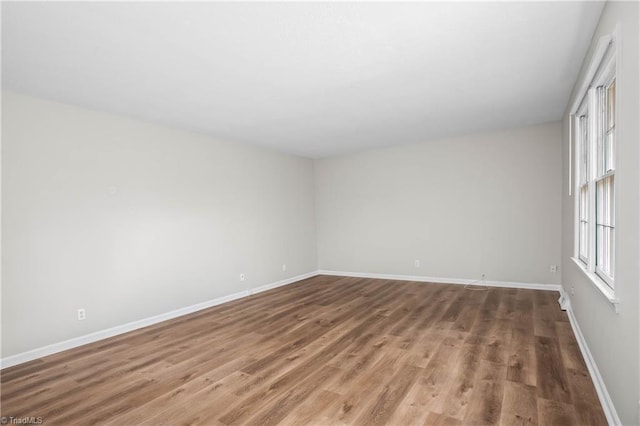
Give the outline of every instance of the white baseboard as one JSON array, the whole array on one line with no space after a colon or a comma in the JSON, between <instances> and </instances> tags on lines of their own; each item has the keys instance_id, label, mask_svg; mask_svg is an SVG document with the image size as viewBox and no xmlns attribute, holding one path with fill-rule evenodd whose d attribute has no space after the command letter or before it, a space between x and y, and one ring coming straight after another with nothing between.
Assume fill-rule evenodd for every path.
<instances>
[{"instance_id":1,"label":"white baseboard","mask_svg":"<svg viewBox=\"0 0 640 426\"><path fill-rule=\"evenodd\" d=\"M477 280L454 278L432 277L421 276L401 275L351 272L322 270L317 270L318 275L344 276L364 278L381 279L406 281L425 282L449 284L470 285L483 285L495 287L517 288L524 289L538 290L561 291L561 285L557 284L522 283L523 282L491 281L487 280L483 282Z\"/></svg>"},{"instance_id":2,"label":"white baseboard","mask_svg":"<svg viewBox=\"0 0 640 426\"><path fill-rule=\"evenodd\" d=\"M566 311L575 336L588 369L601 404L609 425L622 425L622 424L601 376L598 368L585 340L571 306L571 302L568 294L561 288L561 296L560 300L562 309Z\"/></svg>"},{"instance_id":3,"label":"white baseboard","mask_svg":"<svg viewBox=\"0 0 640 426\"><path fill-rule=\"evenodd\" d=\"M313 271L308 273L307 273L268 284L248 290L248 294L251 295L263 292L272 289L294 283L295 282L310 278L318 275L318 271Z\"/></svg>"},{"instance_id":4,"label":"white baseboard","mask_svg":"<svg viewBox=\"0 0 640 426\"><path fill-rule=\"evenodd\" d=\"M161 314L128 323L108 329L95 332L35 349L0 359L0 369L13 366L84 345L142 328L224 303L245 297L278 287L286 285L315 276L318 272L314 271L272 283L248 290L235 293Z\"/></svg>"}]
</instances>

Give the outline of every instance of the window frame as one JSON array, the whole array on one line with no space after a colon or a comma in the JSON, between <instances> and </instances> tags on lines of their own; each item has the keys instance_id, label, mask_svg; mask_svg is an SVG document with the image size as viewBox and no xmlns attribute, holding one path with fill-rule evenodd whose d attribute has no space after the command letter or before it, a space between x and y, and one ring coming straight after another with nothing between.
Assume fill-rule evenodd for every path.
<instances>
[{"instance_id":1,"label":"window frame","mask_svg":"<svg viewBox=\"0 0 640 426\"><path fill-rule=\"evenodd\" d=\"M616 111L617 93L615 94L613 110L614 114L612 131L614 145L611 149L612 153L611 168L607 169L605 159L605 140L607 136L610 119L607 107L608 88L614 83L617 91L617 78L615 55L612 55L605 66L602 73L596 81L596 90L603 88L602 93L596 92L599 118L596 122L598 140L593 144L596 151L594 156L595 166L593 170L594 191L593 197L595 205L593 210L594 214L594 271L598 277L604 281L615 292L615 227L617 213L615 195L615 174L616 170L615 129L617 122ZM606 262L611 264L609 273L601 267L599 260L600 244L598 237L599 215L609 216L607 221L613 230L613 246L611 250L610 257ZM612 217L598 205L600 198L597 185L608 180L613 180L612 188L613 196L611 201L613 213ZM605 204L605 197L602 195L602 203ZM603 232L607 225L603 224Z\"/></svg>"},{"instance_id":2,"label":"window frame","mask_svg":"<svg viewBox=\"0 0 640 426\"><path fill-rule=\"evenodd\" d=\"M617 33L600 39L573 107L570 111L571 142L576 148L570 161L575 164L572 189L574 193L574 246L572 259L587 276L595 287L617 308L619 302L615 294L616 241L617 205L616 199L617 195L615 175L616 145L619 123L619 89L617 35ZM612 196L608 199L610 208L606 211L614 214L603 215L606 205L605 198L597 191L605 187L603 182L610 182L608 187L613 191ZM608 151L613 153L609 163L605 162L605 152L607 136L610 129L612 145ZM611 234L609 256L602 257L606 243L602 241L605 234ZM613 104L609 104L609 95L608 88L615 83ZM608 105L613 111L613 127L608 114ZM611 165L610 170L604 170L607 164Z\"/></svg>"},{"instance_id":3,"label":"window frame","mask_svg":"<svg viewBox=\"0 0 640 426\"><path fill-rule=\"evenodd\" d=\"M589 178L589 164L590 154L588 149L589 121L587 104L589 100L585 99L582 103L575 115L576 133L578 141L576 148L576 192L576 216L575 220L576 224L576 230L575 257L581 261L586 267L589 263L589 246L590 242L588 229L591 209L589 203L590 198L589 195L590 191ZM586 229L586 234L583 234L582 228L584 222ZM586 200L583 199L583 189L586 194Z\"/></svg>"}]
</instances>

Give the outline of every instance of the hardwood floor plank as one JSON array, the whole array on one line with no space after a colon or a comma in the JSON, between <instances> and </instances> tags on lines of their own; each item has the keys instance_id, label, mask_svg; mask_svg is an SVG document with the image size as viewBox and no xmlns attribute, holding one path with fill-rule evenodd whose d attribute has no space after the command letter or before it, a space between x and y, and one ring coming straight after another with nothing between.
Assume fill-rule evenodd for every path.
<instances>
[{"instance_id":1,"label":"hardwood floor plank","mask_svg":"<svg viewBox=\"0 0 640 426\"><path fill-rule=\"evenodd\" d=\"M531 297L531 290L517 289L515 311L512 318L515 327L533 332L533 301Z\"/></svg>"},{"instance_id":2,"label":"hardwood floor plank","mask_svg":"<svg viewBox=\"0 0 640 426\"><path fill-rule=\"evenodd\" d=\"M443 340L448 336L448 330L439 330L432 332L428 331L421 334L419 339L416 339L416 343L408 349L410 359L407 361L416 366L423 368L427 366L433 356L434 356Z\"/></svg>"},{"instance_id":3,"label":"hardwood floor plank","mask_svg":"<svg viewBox=\"0 0 640 426\"><path fill-rule=\"evenodd\" d=\"M484 302L480 308L476 319L470 332L477 335L487 335L491 330L497 317L495 316L500 303L501 293L495 289L490 288L487 292Z\"/></svg>"},{"instance_id":4,"label":"hardwood floor plank","mask_svg":"<svg viewBox=\"0 0 640 426\"><path fill-rule=\"evenodd\" d=\"M375 425L384 425L391 416L400 402L405 396L410 388L416 380L422 369L411 365L404 365L381 390L377 395L375 400L369 409L360 416L356 423L360 424Z\"/></svg>"},{"instance_id":5,"label":"hardwood floor plank","mask_svg":"<svg viewBox=\"0 0 640 426\"><path fill-rule=\"evenodd\" d=\"M537 398L538 425L550 425L577 426L582 424L577 419L575 407L570 404L550 400L542 398Z\"/></svg>"},{"instance_id":6,"label":"hardwood floor plank","mask_svg":"<svg viewBox=\"0 0 640 426\"><path fill-rule=\"evenodd\" d=\"M508 359L507 378L508 380L524 384L535 386L537 382L536 375L536 363L533 327L521 328L519 324L511 329L511 338L507 352Z\"/></svg>"},{"instance_id":7,"label":"hardwood floor plank","mask_svg":"<svg viewBox=\"0 0 640 426\"><path fill-rule=\"evenodd\" d=\"M500 418L500 424L504 426L530 426L538 424L537 415L537 404L536 387L524 384L506 381L504 385L504 394L502 404L502 410Z\"/></svg>"},{"instance_id":8,"label":"hardwood floor plank","mask_svg":"<svg viewBox=\"0 0 640 426\"><path fill-rule=\"evenodd\" d=\"M465 301L465 305L453 324L452 329L457 331L470 332L478 316L478 309L482 304L486 296L486 292L479 292L469 293L473 290L468 290L468 295ZM479 294L475 297L474 293Z\"/></svg>"},{"instance_id":9,"label":"hardwood floor plank","mask_svg":"<svg viewBox=\"0 0 640 426\"><path fill-rule=\"evenodd\" d=\"M273 402L266 408L248 421L249 424L264 425L275 425L286 416L298 405L309 397L318 386L320 386L331 378L339 373L339 369L328 366L318 370L314 374L310 375L300 384L296 385L290 390ZM219 419L224 422L223 418Z\"/></svg>"},{"instance_id":10,"label":"hardwood floor plank","mask_svg":"<svg viewBox=\"0 0 640 426\"><path fill-rule=\"evenodd\" d=\"M455 293L453 286L433 284L436 289L430 297L430 301L429 301L431 308L421 321L417 325L417 329L422 331L426 330L435 331L436 327L434 326L448 309L455 297L454 293Z\"/></svg>"},{"instance_id":11,"label":"hardwood floor plank","mask_svg":"<svg viewBox=\"0 0 640 426\"><path fill-rule=\"evenodd\" d=\"M107 424L139 424L145 421L155 419L159 420L164 419L166 420L179 417L174 413L170 411L175 408L185 406L184 401L211 401L213 391L223 392L227 390L218 384L221 379L225 378L237 371L242 365L252 361L250 358L243 357L239 357L215 368L196 378L170 390L154 398L150 398L147 402L136 405L134 408L115 419L108 421ZM151 417L148 413L153 413L155 417Z\"/></svg>"},{"instance_id":12,"label":"hardwood floor plank","mask_svg":"<svg viewBox=\"0 0 640 426\"><path fill-rule=\"evenodd\" d=\"M580 424L592 426L606 425L608 423L604 414L600 406L593 403L598 397L594 386L586 369L567 369L567 375L571 392L573 405L575 409L576 415Z\"/></svg>"},{"instance_id":13,"label":"hardwood floor plank","mask_svg":"<svg viewBox=\"0 0 640 426\"><path fill-rule=\"evenodd\" d=\"M427 417L424 423L425 426L462 426L462 421L445 415L433 412L430 412Z\"/></svg>"},{"instance_id":14,"label":"hardwood floor plank","mask_svg":"<svg viewBox=\"0 0 640 426\"><path fill-rule=\"evenodd\" d=\"M466 340L461 349L460 360L457 364L458 368L453 374L454 378L452 385L445 399L441 412L448 416L460 419L464 418L470 400L470 396L473 390L475 377L479 366L483 340L480 336L470 335Z\"/></svg>"},{"instance_id":15,"label":"hardwood floor plank","mask_svg":"<svg viewBox=\"0 0 640 426\"><path fill-rule=\"evenodd\" d=\"M455 377L450 371L453 365L457 364L459 355L463 345L459 338L447 336L443 339L421 375L400 404L398 410L390 420L390 424L422 424L429 411L441 412L447 396Z\"/></svg>"},{"instance_id":16,"label":"hardwood floor plank","mask_svg":"<svg viewBox=\"0 0 640 426\"><path fill-rule=\"evenodd\" d=\"M503 393L504 381L483 380L479 380L475 382L473 394L463 422L464 424L485 425L497 425L500 421Z\"/></svg>"},{"instance_id":17,"label":"hardwood floor plank","mask_svg":"<svg viewBox=\"0 0 640 426\"><path fill-rule=\"evenodd\" d=\"M383 356L387 346L392 340L391 336L384 335L380 337L373 334L368 334L362 337L369 343L363 350L358 347L362 345L360 339L354 345L350 351L333 358L328 364L329 365L341 368L342 372L326 387L337 393L343 392L356 379L365 372L376 362Z\"/></svg>"},{"instance_id":18,"label":"hardwood floor plank","mask_svg":"<svg viewBox=\"0 0 640 426\"><path fill-rule=\"evenodd\" d=\"M546 295L547 292L536 290L533 293L533 307L534 329L534 334L537 336L546 337L554 339L558 338L555 326L557 316L553 313L558 311L557 306L553 305L553 303Z\"/></svg>"},{"instance_id":19,"label":"hardwood floor plank","mask_svg":"<svg viewBox=\"0 0 640 426\"><path fill-rule=\"evenodd\" d=\"M281 424L287 425L304 426L312 424L319 424L317 417L319 413L323 411L334 401L339 399L340 395L321 388L316 388L315 392L310 395L303 403L293 408L291 412L282 420Z\"/></svg>"},{"instance_id":20,"label":"hardwood floor plank","mask_svg":"<svg viewBox=\"0 0 640 426\"><path fill-rule=\"evenodd\" d=\"M201 424L205 425L268 424L302 425L379 424L397 425L562 424L598 425L607 422L565 313L558 308L556 292L499 288L477 291L454 285L344 277L317 276L305 280L0 371L1 416L43 416L45 424Z\"/></svg>"},{"instance_id":21,"label":"hardwood floor plank","mask_svg":"<svg viewBox=\"0 0 640 426\"><path fill-rule=\"evenodd\" d=\"M399 366L405 362L407 357L396 351L385 352L383 357L374 365L354 381L351 386L344 390L339 399L332 404L328 406L326 410L320 414L323 421L330 422L333 424L354 424L356 418L366 411L372 401L372 397L371 390L378 389L384 386L386 380L395 374ZM368 389L369 391L363 393L362 389Z\"/></svg>"},{"instance_id":22,"label":"hardwood floor plank","mask_svg":"<svg viewBox=\"0 0 640 426\"><path fill-rule=\"evenodd\" d=\"M506 364L508 359L508 344L511 339L512 330L509 320L495 318L492 323L485 338L485 344L482 357L489 361L500 364Z\"/></svg>"},{"instance_id":23,"label":"hardwood floor plank","mask_svg":"<svg viewBox=\"0 0 640 426\"><path fill-rule=\"evenodd\" d=\"M570 323L566 322L556 321L556 329L560 346L561 354L564 368L584 371L588 371L581 352L572 330Z\"/></svg>"},{"instance_id":24,"label":"hardwood floor plank","mask_svg":"<svg viewBox=\"0 0 640 426\"><path fill-rule=\"evenodd\" d=\"M248 408L255 406L255 404L271 397L275 391L285 388L296 382L317 369L326 368L325 363L346 347L358 336L364 332L377 321L381 321L381 317L374 313L354 328L348 331L339 339L314 356L312 359L288 372L269 385L267 389L262 389L253 393L243 401L224 415L218 419L227 425L236 424L241 422L248 417Z\"/></svg>"},{"instance_id":25,"label":"hardwood floor plank","mask_svg":"<svg viewBox=\"0 0 640 426\"><path fill-rule=\"evenodd\" d=\"M560 354L560 349L557 340L545 337L535 336L535 350L537 361L537 381L538 397L567 403L571 403L571 397L567 378Z\"/></svg>"},{"instance_id":26,"label":"hardwood floor plank","mask_svg":"<svg viewBox=\"0 0 640 426\"><path fill-rule=\"evenodd\" d=\"M505 289L504 295L501 299L500 303L496 312L496 318L501 319L512 320L516 317L517 313L517 297L518 289Z\"/></svg>"}]
</instances>

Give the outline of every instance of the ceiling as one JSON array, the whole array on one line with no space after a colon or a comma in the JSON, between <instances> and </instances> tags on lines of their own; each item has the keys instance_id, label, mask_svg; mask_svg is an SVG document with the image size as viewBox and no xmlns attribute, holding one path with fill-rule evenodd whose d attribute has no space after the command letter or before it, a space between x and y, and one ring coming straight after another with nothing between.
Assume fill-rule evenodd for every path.
<instances>
[{"instance_id":1,"label":"ceiling","mask_svg":"<svg viewBox=\"0 0 640 426\"><path fill-rule=\"evenodd\" d=\"M312 3L112 2L18 3L2 2L2 82L5 89L210 134L234 142L260 145L313 159L376 147L419 142L452 136L560 120L603 7L603 2L572 2L540 2Z\"/></svg>"}]
</instances>

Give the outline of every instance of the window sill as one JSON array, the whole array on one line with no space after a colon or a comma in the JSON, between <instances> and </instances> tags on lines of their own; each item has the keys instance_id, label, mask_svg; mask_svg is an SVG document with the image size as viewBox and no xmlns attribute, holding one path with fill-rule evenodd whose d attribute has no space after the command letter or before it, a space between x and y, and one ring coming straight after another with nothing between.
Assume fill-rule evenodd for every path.
<instances>
[{"instance_id":1,"label":"window sill","mask_svg":"<svg viewBox=\"0 0 640 426\"><path fill-rule=\"evenodd\" d=\"M590 272L582 262L578 259L574 257L570 257L573 261L578 267L586 276L589 280L592 285L612 304L616 313L618 313L618 308L620 303L619 299L615 297L615 292L594 273Z\"/></svg>"}]
</instances>

